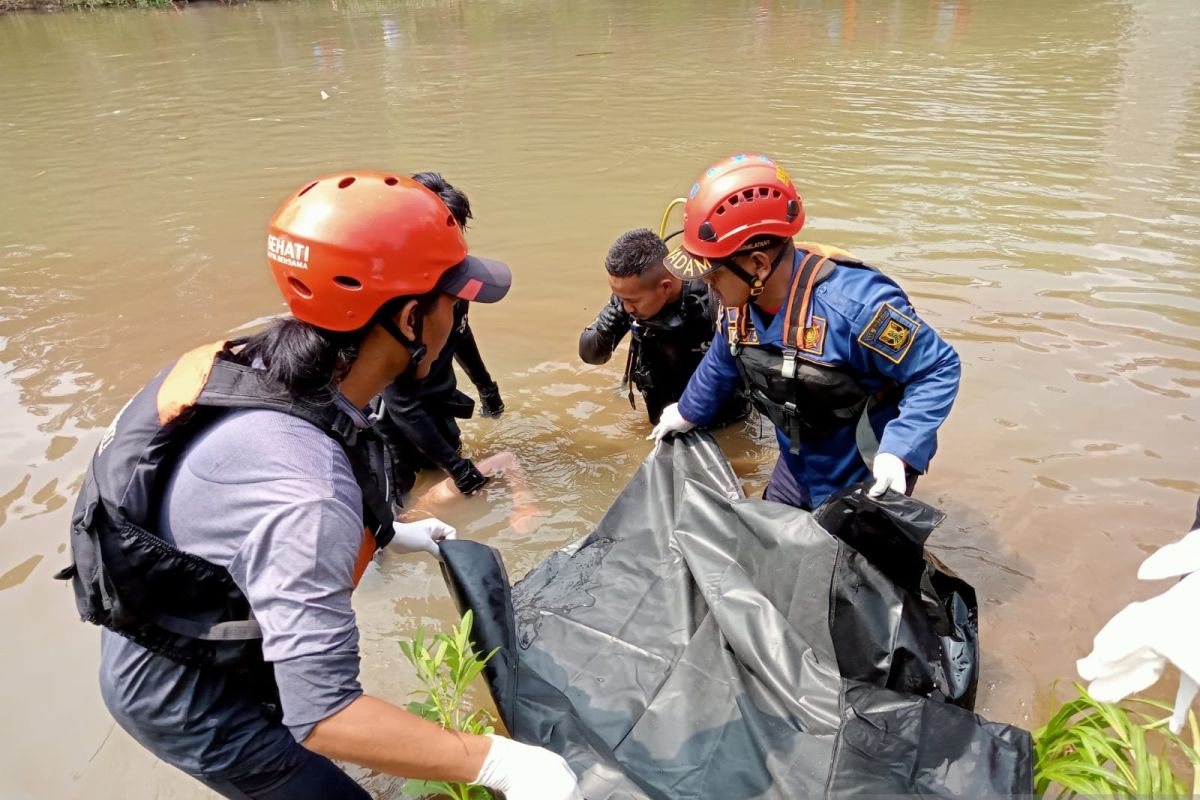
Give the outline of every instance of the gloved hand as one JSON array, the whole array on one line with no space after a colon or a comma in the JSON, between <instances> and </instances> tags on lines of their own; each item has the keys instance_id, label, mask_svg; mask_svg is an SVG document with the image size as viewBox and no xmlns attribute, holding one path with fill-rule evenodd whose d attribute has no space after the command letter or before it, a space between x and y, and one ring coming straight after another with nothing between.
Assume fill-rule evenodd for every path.
<instances>
[{"instance_id":1,"label":"gloved hand","mask_svg":"<svg viewBox=\"0 0 1200 800\"><path fill-rule=\"evenodd\" d=\"M902 494L906 493L907 483L906 465L901 459L894 455L888 453L880 452L875 456L872 467L872 472L875 482L868 492L869 497L879 497L885 494L888 489L892 489Z\"/></svg>"},{"instance_id":2,"label":"gloved hand","mask_svg":"<svg viewBox=\"0 0 1200 800\"><path fill-rule=\"evenodd\" d=\"M480 401L480 416L487 417L498 417L503 413L505 406L498 389L498 385L494 382L489 385L479 389Z\"/></svg>"},{"instance_id":3,"label":"gloved hand","mask_svg":"<svg viewBox=\"0 0 1200 800\"><path fill-rule=\"evenodd\" d=\"M678 410L678 403L674 403L665 407L662 412L658 423L654 428L651 434L645 438L660 441L668 435L684 433L694 428L695 424L685 419Z\"/></svg>"},{"instance_id":4,"label":"gloved hand","mask_svg":"<svg viewBox=\"0 0 1200 800\"><path fill-rule=\"evenodd\" d=\"M1139 580L1151 580L1186 576L1162 594L1140 602L1133 602L1117 613L1096 635L1092 652L1077 662L1077 672L1089 682L1088 691L1096 700L1115 703L1127 695L1143 690L1157 681L1170 660L1181 672L1173 715L1167 727L1177 735L1183 728L1190 706L1200 690L1200 640L1194 633L1196 609L1200 607L1200 529L1176 543L1164 546L1144 561L1138 573Z\"/></svg>"},{"instance_id":5,"label":"gloved hand","mask_svg":"<svg viewBox=\"0 0 1200 800\"><path fill-rule=\"evenodd\" d=\"M436 518L429 518L412 522L393 522L394 534L389 546L403 553L426 551L440 560L439 542L456 537L456 529Z\"/></svg>"},{"instance_id":6,"label":"gloved hand","mask_svg":"<svg viewBox=\"0 0 1200 800\"><path fill-rule=\"evenodd\" d=\"M451 471L451 476L457 488L463 495L470 496L479 490L488 482L489 478L481 473L472 461L466 459Z\"/></svg>"},{"instance_id":7,"label":"gloved hand","mask_svg":"<svg viewBox=\"0 0 1200 800\"><path fill-rule=\"evenodd\" d=\"M562 757L544 748L526 745L504 737L489 735L492 745L478 776L472 783L503 792L507 800L583 800L575 775Z\"/></svg>"}]
</instances>

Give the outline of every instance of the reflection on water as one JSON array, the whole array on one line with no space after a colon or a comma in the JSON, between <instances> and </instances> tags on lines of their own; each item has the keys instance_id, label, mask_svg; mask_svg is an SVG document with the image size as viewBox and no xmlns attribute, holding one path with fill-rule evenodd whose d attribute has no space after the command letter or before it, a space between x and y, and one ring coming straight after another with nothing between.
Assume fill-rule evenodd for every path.
<instances>
[{"instance_id":1,"label":"reflection on water","mask_svg":"<svg viewBox=\"0 0 1200 800\"><path fill-rule=\"evenodd\" d=\"M471 317L509 408L501 419L469 422L465 440L472 453L513 452L522 470L489 486L483 499L453 501L440 512L465 535L499 546L514 577L594 525L646 452L648 427L616 387L621 362L588 368L575 361L575 337L604 300L603 253L622 229L651 224L705 163L737 149L766 150L789 166L807 200L810 237L845 246L892 272L964 357L964 388L920 495L950 512L933 547L980 590L985 658L981 709L993 718L1030 725L1049 704L1048 682L1070 672L1100 622L1138 592L1132 575L1143 552L1187 527L1195 501L1200 350L1200 6L1186 0L886 0L721 0L605 3L303 0L294 3L0 18L0 530L0 614L17 658L0 664L0 708L30 731L0 754L4 796L123 798L131 784L170 798L205 796L112 731L94 689L95 633L74 621L68 590L48 580L62 562L70 502L99 433L130 394L172 355L281 310L260 253L264 221L281 197L311 175L347 165L441 171L469 192L479 220L468 234L476 250L508 258L518 272L511 298ZM394 643L420 622L440 625L453 614L435 566L415 557L383 557L358 594L368 688L399 700L412 684ZM769 434L738 429L719 437L751 492L761 490L772 462ZM374 776L379 796L394 795L394 782ZM53 729L56 758L42 755Z\"/></svg>"}]
</instances>

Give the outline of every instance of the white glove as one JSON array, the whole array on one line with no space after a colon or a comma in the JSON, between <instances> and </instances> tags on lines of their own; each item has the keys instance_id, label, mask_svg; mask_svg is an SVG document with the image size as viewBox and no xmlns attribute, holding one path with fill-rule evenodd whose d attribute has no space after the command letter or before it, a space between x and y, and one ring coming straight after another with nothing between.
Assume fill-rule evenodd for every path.
<instances>
[{"instance_id":1,"label":"white glove","mask_svg":"<svg viewBox=\"0 0 1200 800\"><path fill-rule=\"evenodd\" d=\"M426 551L440 560L439 542L456 537L456 529L436 518L430 518L412 522L393 522L394 536L389 546L403 553Z\"/></svg>"},{"instance_id":2,"label":"white glove","mask_svg":"<svg viewBox=\"0 0 1200 800\"><path fill-rule=\"evenodd\" d=\"M1114 702L1150 686L1161 676L1168 660L1176 665L1182 674L1170 726L1172 732L1179 734L1200 684L1200 637L1196 636L1195 617L1200 599L1200 531L1194 531L1180 542L1163 547L1144 562L1138 576L1143 579L1169 577L1191 572L1162 594L1145 601L1131 603L1115 615L1095 636L1093 652L1076 663L1080 677L1090 681L1088 692L1099 701Z\"/></svg>"},{"instance_id":3,"label":"white glove","mask_svg":"<svg viewBox=\"0 0 1200 800\"><path fill-rule=\"evenodd\" d=\"M479 774L472 783L503 792L507 800L583 800L575 775L562 757L544 748L526 745L504 737L489 735L492 744Z\"/></svg>"},{"instance_id":4,"label":"white glove","mask_svg":"<svg viewBox=\"0 0 1200 800\"><path fill-rule=\"evenodd\" d=\"M667 436L673 434L682 434L694 428L695 424L685 419L678 410L678 403L674 403L665 407L661 414L659 423L654 428L651 434L645 438L660 441Z\"/></svg>"},{"instance_id":5,"label":"white glove","mask_svg":"<svg viewBox=\"0 0 1200 800\"><path fill-rule=\"evenodd\" d=\"M880 452L874 458L872 472L875 482L868 492L869 497L879 497L885 494L888 489L892 489L902 494L906 493L907 483L906 465L899 457L888 453Z\"/></svg>"}]
</instances>

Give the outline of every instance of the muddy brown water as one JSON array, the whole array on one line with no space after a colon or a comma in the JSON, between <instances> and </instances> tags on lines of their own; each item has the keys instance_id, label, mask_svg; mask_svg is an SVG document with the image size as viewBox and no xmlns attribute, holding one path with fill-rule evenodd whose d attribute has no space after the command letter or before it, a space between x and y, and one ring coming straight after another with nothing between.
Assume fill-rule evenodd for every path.
<instances>
[{"instance_id":1,"label":"muddy brown water","mask_svg":"<svg viewBox=\"0 0 1200 800\"><path fill-rule=\"evenodd\" d=\"M1154 590L1133 580L1139 558L1187 529L1200 488L1197 427L1200 368L1200 7L1189 0L672 2L330 2L0 17L0 618L5 636L0 663L0 796L11 798L206 797L199 787L148 755L112 724L96 692L97 631L76 621L68 589L49 578L64 563L67 520L81 473L103 429L126 399L163 363L185 348L235 332L282 310L263 261L263 224L277 202L308 177L348 165L443 172L468 192L478 215L469 237L475 251L508 258L518 273L510 298L471 316L509 407L503 418L465 426L472 453L512 450L521 460L529 490L504 483L441 511L463 534L499 547L515 577L592 526L648 451L645 423L616 390L620 364L584 368L575 359L575 337L606 297L601 257L622 229L656 224L661 210L712 159L741 149L764 149L789 166L807 201L809 237L848 247L896 276L964 358L963 390L919 496L950 513L932 547L979 589L984 653L981 713L1031 727L1047 714L1054 678L1069 678L1099 624L1129 600ZM438 573L425 558L390 556L371 570L358 594L367 689L399 701L413 684L394 641L421 623L443 625L453 613ZM772 456L770 444L736 429L719 436L751 492L762 488ZM395 782L378 776L366 780L382 798L398 794Z\"/></svg>"}]
</instances>

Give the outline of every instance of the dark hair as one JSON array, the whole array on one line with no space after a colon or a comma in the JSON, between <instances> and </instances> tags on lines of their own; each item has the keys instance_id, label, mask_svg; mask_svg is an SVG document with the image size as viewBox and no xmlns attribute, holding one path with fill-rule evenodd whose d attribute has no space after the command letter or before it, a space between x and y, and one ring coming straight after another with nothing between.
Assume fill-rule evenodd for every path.
<instances>
[{"instance_id":1,"label":"dark hair","mask_svg":"<svg viewBox=\"0 0 1200 800\"><path fill-rule=\"evenodd\" d=\"M411 178L437 194L450 211L461 228L466 229L468 219L473 219L470 203L466 195L461 191L446 181L440 173L428 171L412 174Z\"/></svg>"},{"instance_id":2,"label":"dark hair","mask_svg":"<svg viewBox=\"0 0 1200 800\"><path fill-rule=\"evenodd\" d=\"M643 228L628 231L622 234L611 247L605 259L605 267L608 273L615 277L641 276L654 267L661 267L668 254L667 247L660 237L648 229Z\"/></svg>"},{"instance_id":3,"label":"dark hair","mask_svg":"<svg viewBox=\"0 0 1200 800\"><path fill-rule=\"evenodd\" d=\"M263 370L269 379L284 386L297 403L312 407L325 406L336 398L337 384L345 377L358 354L359 347L366 335L383 317L394 316L410 301L416 301L415 337L420 341L425 318L438 299L438 292L418 296L402 296L388 301L373 316L368 324L354 331L344 332L329 331L290 316L274 320L269 327L255 334L231 342L226 355L237 363Z\"/></svg>"},{"instance_id":4,"label":"dark hair","mask_svg":"<svg viewBox=\"0 0 1200 800\"><path fill-rule=\"evenodd\" d=\"M268 328L233 342L229 356L238 363L264 370L268 378L283 385L297 402L309 406L322 406L334 401L337 382L342 378L357 355L357 349L370 326L351 332L337 332L325 330L290 316L275 320Z\"/></svg>"}]
</instances>

